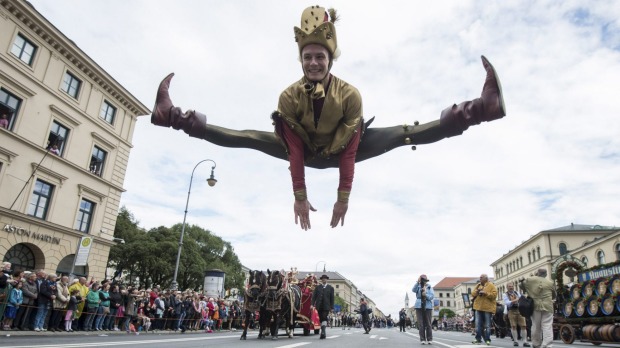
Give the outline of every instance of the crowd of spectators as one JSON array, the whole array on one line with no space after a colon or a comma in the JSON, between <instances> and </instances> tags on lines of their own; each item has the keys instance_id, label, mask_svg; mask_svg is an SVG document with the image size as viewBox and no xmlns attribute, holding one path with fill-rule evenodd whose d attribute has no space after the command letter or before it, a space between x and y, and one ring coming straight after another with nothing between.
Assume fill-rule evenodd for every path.
<instances>
[{"instance_id":1,"label":"crowd of spectators","mask_svg":"<svg viewBox=\"0 0 620 348\"><path fill-rule=\"evenodd\" d=\"M57 276L40 270L33 272L16 271L11 273L11 264L5 261L0 278L0 318L2 322L2 330L63 331L67 332L82 331L125 331L129 333L147 332L168 330L173 331L202 330L208 333L218 330L235 330L241 327L241 309L238 301L212 298L192 290L178 291L164 290L156 286L151 289L142 289L111 280L97 281L93 276L89 281L85 276L70 280L68 276Z\"/></svg>"}]
</instances>

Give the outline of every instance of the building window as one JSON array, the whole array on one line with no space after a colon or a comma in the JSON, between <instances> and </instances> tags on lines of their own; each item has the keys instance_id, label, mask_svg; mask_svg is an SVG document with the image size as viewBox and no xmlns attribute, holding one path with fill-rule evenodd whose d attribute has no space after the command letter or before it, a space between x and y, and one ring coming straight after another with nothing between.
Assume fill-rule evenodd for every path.
<instances>
[{"instance_id":1,"label":"building window","mask_svg":"<svg viewBox=\"0 0 620 348\"><path fill-rule=\"evenodd\" d=\"M41 219L46 219L48 209L50 204L53 191L53 186L52 185L40 180L36 180L35 187L30 200L27 214Z\"/></svg>"},{"instance_id":2,"label":"building window","mask_svg":"<svg viewBox=\"0 0 620 348\"><path fill-rule=\"evenodd\" d=\"M449 307L451 306L451 302L449 301L447 301L446 306Z\"/></svg>"},{"instance_id":3,"label":"building window","mask_svg":"<svg viewBox=\"0 0 620 348\"><path fill-rule=\"evenodd\" d=\"M15 122L16 116L18 112L22 102L23 101L3 88L0 88L0 112L7 115L8 124L7 129L12 130Z\"/></svg>"},{"instance_id":4,"label":"building window","mask_svg":"<svg viewBox=\"0 0 620 348\"><path fill-rule=\"evenodd\" d=\"M441 298L443 297L443 293L440 292L439 295L440 299Z\"/></svg>"},{"instance_id":5,"label":"building window","mask_svg":"<svg viewBox=\"0 0 620 348\"><path fill-rule=\"evenodd\" d=\"M106 101L104 101L100 112L100 117L110 124L113 124L114 122L115 117L116 113L116 108Z\"/></svg>"},{"instance_id":6,"label":"building window","mask_svg":"<svg viewBox=\"0 0 620 348\"><path fill-rule=\"evenodd\" d=\"M620 260L620 244L616 244L614 250L615 248L616 258L618 260Z\"/></svg>"},{"instance_id":7,"label":"building window","mask_svg":"<svg viewBox=\"0 0 620 348\"><path fill-rule=\"evenodd\" d=\"M65 141L69 133L69 130L61 124L56 121L53 121L48 138L47 149L51 152L61 157L64 152Z\"/></svg>"},{"instance_id":8,"label":"building window","mask_svg":"<svg viewBox=\"0 0 620 348\"><path fill-rule=\"evenodd\" d=\"M440 301L440 304L439 304L442 308L443 306L443 301Z\"/></svg>"},{"instance_id":9,"label":"building window","mask_svg":"<svg viewBox=\"0 0 620 348\"><path fill-rule=\"evenodd\" d=\"M528 263L531 263L532 261L531 256L532 256L530 251L529 253L528 251Z\"/></svg>"},{"instance_id":10,"label":"building window","mask_svg":"<svg viewBox=\"0 0 620 348\"><path fill-rule=\"evenodd\" d=\"M64 91L72 97L77 99L80 90L81 84L82 82L74 75L67 71L64 77L62 86L62 90Z\"/></svg>"},{"instance_id":11,"label":"building window","mask_svg":"<svg viewBox=\"0 0 620 348\"><path fill-rule=\"evenodd\" d=\"M523 265L523 258L521 255L519 258L521 268L522 266L523 268L524 263Z\"/></svg>"},{"instance_id":12,"label":"building window","mask_svg":"<svg viewBox=\"0 0 620 348\"><path fill-rule=\"evenodd\" d=\"M537 253L537 259L540 259L541 257L540 253L540 249L539 245L536 249Z\"/></svg>"},{"instance_id":13,"label":"building window","mask_svg":"<svg viewBox=\"0 0 620 348\"><path fill-rule=\"evenodd\" d=\"M334 287L339 288L339 284L338 284Z\"/></svg>"},{"instance_id":14,"label":"building window","mask_svg":"<svg viewBox=\"0 0 620 348\"><path fill-rule=\"evenodd\" d=\"M90 172L98 176L102 176L103 170L104 165L107 154L104 150L94 145L93 149L89 168Z\"/></svg>"},{"instance_id":15,"label":"building window","mask_svg":"<svg viewBox=\"0 0 620 348\"><path fill-rule=\"evenodd\" d=\"M446 296L447 297L449 298L450 297L450 293L447 293Z\"/></svg>"},{"instance_id":16,"label":"building window","mask_svg":"<svg viewBox=\"0 0 620 348\"><path fill-rule=\"evenodd\" d=\"M15 39L15 40L11 49L11 53L13 54L22 61L31 67L32 65L37 48L33 43L20 34L18 34Z\"/></svg>"},{"instance_id":17,"label":"building window","mask_svg":"<svg viewBox=\"0 0 620 348\"><path fill-rule=\"evenodd\" d=\"M567 247L565 243L560 243L559 246L559 251L560 255L564 255L568 253Z\"/></svg>"},{"instance_id":18,"label":"building window","mask_svg":"<svg viewBox=\"0 0 620 348\"><path fill-rule=\"evenodd\" d=\"M605 264L605 255L603 251L601 250L599 250L596 255L597 255L597 261L599 265Z\"/></svg>"},{"instance_id":19,"label":"building window","mask_svg":"<svg viewBox=\"0 0 620 348\"><path fill-rule=\"evenodd\" d=\"M24 244L20 243L15 245L9 249L6 253L4 257L3 262L11 262L13 270L34 270L35 266L35 258L34 254L30 248Z\"/></svg>"},{"instance_id":20,"label":"building window","mask_svg":"<svg viewBox=\"0 0 620 348\"><path fill-rule=\"evenodd\" d=\"M587 267L588 262L588 258L585 256L584 255L581 259L581 260L586 266Z\"/></svg>"},{"instance_id":21,"label":"building window","mask_svg":"<svg viewBox=\"0 0 620 348\"><path fill-rule=\"evenodd\" d=\"M92 202L82 198L80 205L75 225L75 229L85 233L89 232L92 219L94 211L95 204Z\"/></svg>"}]
</instances>

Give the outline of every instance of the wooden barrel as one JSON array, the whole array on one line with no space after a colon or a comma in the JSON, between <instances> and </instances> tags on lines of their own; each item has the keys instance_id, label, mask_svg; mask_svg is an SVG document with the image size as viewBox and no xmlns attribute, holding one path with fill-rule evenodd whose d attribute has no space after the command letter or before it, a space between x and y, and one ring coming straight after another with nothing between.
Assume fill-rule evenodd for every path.
<instances>
[{"instance_id":1,"label":"wooden barrel","mask_svg":"<svg viewBox=\"0 0 620 348\"><path fill-rule=\"evenodd\" d=\"M565 317L575 317L574 307L574 303L571 301L569 301L564 304L562 308L562 312Z\"/></svg>"},{"instance_id":2,"label":"wooden barrel","mask_svg":"<svg viewBox=\"0 0 620 348\"><path fill-rule=\"evenodd\" d=\"M600 297L605 296L608 292L608 279L606 278L600 278L600 279L596 281L594 289L596 295Z\"/></svg>"},{"instance_id":3,"label":"wooden barrel","mask_svg":"<svg viewBox=\"0 0 620 348\"><path fill-rule=\"evenodd\" d=\"M603 298L600 304L601 313L606 316L607 316L614 314L619 312L616 308L616 303L614 298L609 294L608 294L603 297Z\"/></svg>"},{"instance_id":4,"label":"wooden barrel","mask_svg":"<svg viewBox=\"0 0 620 348\"><path fill-rule=\"evenodd\" d=\"M620 276L616 275L609 281L609 293L614 294L620 294Z\"/></svg>"},{"instance_id":5,"label":"wooden barrel","mask_svg":"<svg viewBox=\"0 0 620 348\"><path fill-rule=\"evenodd\" d=\"M589 316L594 317L598 315L599 314L600 306L601 303L598 300L598 298L592 298L587 300L587 305L586 310Z\"/></svg>"},{"instance_id":6,"label":"wooden barrel","mask_svg":"<svg viewBox=\"0 0 620 348\"><path fill-rule=\"evenodd\" d=\"M611 338L611 341L614 342L620 342L620 326L616 325L613 325L613 331L612 329L610 334Z\"/></svg>"},{"instance_id":7,"label":"wooden barrel","mask_svg":"<svg viewBox=\"0 0 620 348\"><path fill-rule=\"evenodd\" d=\"M580 299L574 303L574 307L575 315L578 317L582 317L588 314L586 310L587 304L585 299Z\"/></svg>"},{"instance_id":8,"label":"wooden barrel","mask_svg":"<svg viewBox=\"0 0 620 348\"><path fill-rule=\"evenodd\" d=\"M587 281L583 283L581 288L582 290L582 296L585 298L587 298L593 295L594 293L594 288L595 288L594 284L589 281Z\"/></svg>"},{"instance_id":9,"label":"wooden barrel","mask_svg":"<svg viewBox=\"0 0 620 348\"><path fill-rule=\"evenodd\" d=\"M594 334L597 329L598 329L598 325L595 325L592 324L584 326L582 330L584 338L585 338L588 340L594 341Z\"/></svg>"},{"instance_id":10,"label":"wooden barrel","mask_svg":"<svg viewBox=\"0 0 620 348\"><path fill-rule=\"evenodd\" d=\"M593 333L593 340L596 341L605 341L605 339L603 337L603 325L597 325L597 326Z\"/></svg>"},{"instance_id":11,"label":"wooden barrel","mask_svg":"<svg viewBox=\"0 0 620 348\"><path fill-rule=\"evenodd\" d=\"M569 296L571 299L576 300L581 298L581 293L580 284L573 284L570 289Z\"/></svg>"},{"instance_id":12,"label":"wooden barrel","mask_svg":"<svg viewBox=\"0 0 620 348\"><path fill-rule=\"evenodd\" d=\"M605 324L607 325L602 325L599 330L599 332L603 341L609 341L609 342L613 341L613 332L616 326L617 325L611 324Z\"/></svg>"}]
</instances>

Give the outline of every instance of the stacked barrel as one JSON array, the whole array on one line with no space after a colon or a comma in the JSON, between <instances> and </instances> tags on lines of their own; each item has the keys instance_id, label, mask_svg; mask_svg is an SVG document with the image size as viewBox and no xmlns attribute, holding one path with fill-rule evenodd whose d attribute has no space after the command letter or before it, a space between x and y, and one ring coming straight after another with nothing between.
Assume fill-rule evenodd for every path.
<instances>
[{"instance_id":1,"label":"stacked barrel","mask_svg":"<svg viewBox=\"0 0 620 348\"><path fill-rule=\"evenodd\" d=\"M583 338L595 342L620 342L620 325L616 325L620 320L620 275L616 275L612 277L604 277L575 284L569 288L569 299L565 302L561 308L562 314L567 318L580 318L585 320L579 320L582 326Z\"/></svg>"}]
</instances>

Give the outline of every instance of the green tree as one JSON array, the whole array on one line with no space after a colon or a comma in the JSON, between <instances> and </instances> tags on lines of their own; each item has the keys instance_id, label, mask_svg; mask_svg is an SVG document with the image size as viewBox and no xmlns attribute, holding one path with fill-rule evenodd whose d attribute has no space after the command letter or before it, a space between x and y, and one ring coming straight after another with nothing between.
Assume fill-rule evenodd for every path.
<instances>
[{"instance_id":1,"label":"green tree","mask_svg":"<svg viewBox=\"0 0 620 348\"><path fill-rule=\"evenodd\" d=\"M176 224L169 228L162 226L146 231L138 226L138 222L126 208L122 207L118 216L115 231L115 237L124 239L125 243L111 247L108 265L116 268L129 275L129 281L134 282L141 287L150 287L154 285L169 286L173 278L182 224ZM189 288L197 290L202 288L204 280L204 272L209 269L220 269L226 273L224 288L236 287L241 289L245 279L240 262L231 244L214 235L209 231L195 225L190 226L186 225L177 279L180 290Z\"/></svg>"},{"instance_id":2,"label":"green tree","mask_svg":"<svg viewBox=\"0 0 620 348\"><path fill-rule=\"evenodd\" d=\"M451 318L455 317L456 313L453 311L447 308L442 308L439 312L439 318L443 318L445 314L447 318Z\"/></svg>"},{"instance_id":3,"label":"green tree","mask_svg":"<svg viewBox=\"0 0 620 348\"><path fill-rule=\"evenodd\" d=\"M344 313L348 313L349 311L349 306L347 302L343 299L337 295L336 295L334 299L335 306L336 305L340 305L341 307L341 311Z\"/></svg>"}]
</instances>

